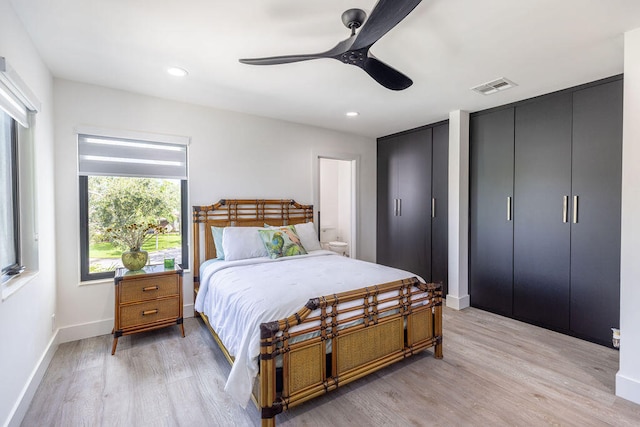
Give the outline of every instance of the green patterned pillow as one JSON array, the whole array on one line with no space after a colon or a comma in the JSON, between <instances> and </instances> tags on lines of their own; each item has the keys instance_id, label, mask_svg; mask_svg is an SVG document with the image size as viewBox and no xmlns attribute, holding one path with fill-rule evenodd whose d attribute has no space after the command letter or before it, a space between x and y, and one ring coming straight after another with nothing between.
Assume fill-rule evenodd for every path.
<instances>
[{"instance_id":1,"label":"green patterned pillow","mask_svg":"<svg viewBox=\"0 0 640 427\"><path fill-rule=\"evenodd\" d=\"M308 254L302 245L293 225L280 227L264 229L258 230L259 234L270 257L274 259L282 257Z\"/></svg>"},{"instance_id":2,"label":"green patterned pillow","mask_svg":"<svg viewBox=\"0 0 640 427\"><path fill-rule=\"evenodd\" d=\"M216 259L224 260L224 255L222 243L224 227L211 226L212 233L216 252Z\"/></svg>"}]
</instances>

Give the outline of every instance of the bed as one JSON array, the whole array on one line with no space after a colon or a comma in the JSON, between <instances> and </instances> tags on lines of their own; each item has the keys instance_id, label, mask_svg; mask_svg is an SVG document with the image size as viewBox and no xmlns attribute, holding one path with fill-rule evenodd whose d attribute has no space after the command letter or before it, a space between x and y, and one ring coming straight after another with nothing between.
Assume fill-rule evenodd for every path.
<instances>
[{"instance_id":1,"label":"bed","mask_svg":"<svg viewBox=\"0 0 640 427\"><path fill-rule=\"evenodd\" d=\"M250 396L261 412L262 426L273 426L278 413L328 392L432 346L435 358L442 358L442 284L427 283L407 272L347 258L319 248L318 238L307 233L313 228L313 210L311 205L303 205L291 200L226 199L211 205L193 207L194 289L196 313L201 317L232 367L225 389L242 405ZM246 258L233 252L233 236L268 235L263 240L267 247L274 233L293 229L292 239L313 249L275 257L260 256ZM225 251L225 260L219 260L216 241Z\"/></svg>"}]
</instances>

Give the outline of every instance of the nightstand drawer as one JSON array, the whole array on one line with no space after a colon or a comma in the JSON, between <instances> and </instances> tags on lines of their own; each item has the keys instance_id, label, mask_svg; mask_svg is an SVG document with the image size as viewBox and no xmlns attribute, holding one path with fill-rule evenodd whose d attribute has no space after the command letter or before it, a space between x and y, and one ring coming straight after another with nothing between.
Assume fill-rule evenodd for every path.
<instances>
[{"instance_id":1,"label":"nightstand drawer","mask_svg":"<svg viewBox=\"0 0 640 427\"><path fill-rule=\"evenodd\" d=\"M120 307L120 328L123 329L165 320L177 319L180 315L180 300L177 298L171 298L140 303Z\"/></svg>"},{"instance_id":2,"label":"nightstand drawer","mask_svg":"<svg viewBox=\"0 0 640 427\"><path fill-rule=\"evenodd\" d=\"M120 292L120 302L123 303L149 300L174 295L178 295L180 291L179 284L179 276L175 275L152 277L134 280L124 280Z\"/></svg>"}]
</instances>

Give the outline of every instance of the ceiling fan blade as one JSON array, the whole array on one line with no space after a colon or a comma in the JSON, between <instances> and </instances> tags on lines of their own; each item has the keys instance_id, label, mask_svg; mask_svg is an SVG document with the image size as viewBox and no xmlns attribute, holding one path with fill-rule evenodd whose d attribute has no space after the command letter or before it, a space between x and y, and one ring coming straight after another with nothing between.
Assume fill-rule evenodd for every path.
<instances>
[{"instance_id":1,"label":"ceiling fan blade","mask_svg":"<svg viewBox=\"0 0 640 427\"><path fill-rule=\"evenodd\" d=\"M270 65L283 64L303 61L321 58L325 58L324 54L302 54L300 55L293 55L279 56L259 58L253 58L239 59L239 62L246 64L255 65Z\"/></svg>"},{"instance_id":2,"label":"ceiling fan blade","mask_svg":"<svg viewBox=\"0 0 640 427\"><path fill-rule=\"evenodd\" d=\"M383 86L391 90L397 91L406 89L414 83L410 78L374 57L370 55L364 62L362 66L363 70L368 73L371 77Z\"/></svg>"},{"instance_id":3,"label":"ceiling fan blade","mask_svg":"<svg viewBox=\"0 0 640 427\"><path fill-rule=\"evenodd\" d=\"M407 16L422 0L379 0L372 11L369 17L357 35L357 37L352 47L355 50L371 46L384 35L393 28Z\"/></svg>"},{"instance_id":4,"label":"ceiling fan blade","mask_svg":"<svg viewBox=\"0 0 640 427\"><path fill-rule=\"evenodd\" d=\"M352 36L338 43L331 49L325 52L313 54L306 54L292 55L257 58L239 59L239 62L252 65L270 65L283 64L323 58L335 58L341 55L350 49L352 44L356 36Z\"/></svg>"}]
</instances>

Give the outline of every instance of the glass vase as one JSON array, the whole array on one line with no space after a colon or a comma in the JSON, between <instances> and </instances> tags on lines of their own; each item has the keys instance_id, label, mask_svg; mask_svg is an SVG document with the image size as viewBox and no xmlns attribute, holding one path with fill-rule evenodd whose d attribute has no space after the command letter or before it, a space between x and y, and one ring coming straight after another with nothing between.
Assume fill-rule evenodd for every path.
<instances>
[{"instance_id":1,"label":"glass vase","mask_svg":"<svg viewBox=\"0 0 640 427\"><path fill-rule=\"evenodd\" d=\"M128 251L123 253L121 257L122 262L125 268L129 270L134 271L140 270L146 265L148 258L148 252L140 250L138 251Z\"/></svg>"}]
</instances>

